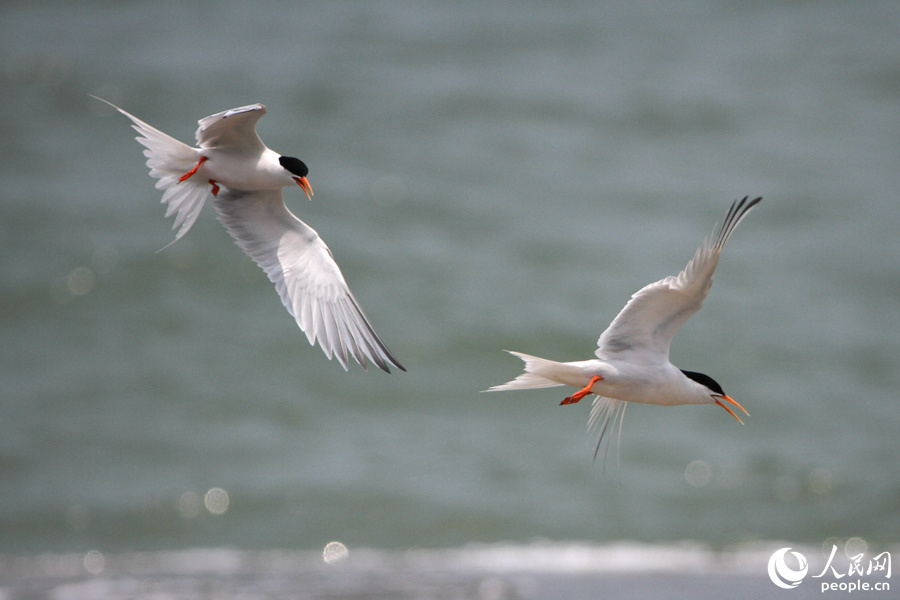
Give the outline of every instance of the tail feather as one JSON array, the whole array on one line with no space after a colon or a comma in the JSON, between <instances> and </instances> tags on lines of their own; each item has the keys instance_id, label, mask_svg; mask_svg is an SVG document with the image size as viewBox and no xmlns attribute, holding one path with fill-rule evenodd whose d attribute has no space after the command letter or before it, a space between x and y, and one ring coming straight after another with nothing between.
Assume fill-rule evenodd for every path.
<instances>
[{"instance_id":1,"label":"tail feather","mask_svg":"<svg viewBox=\"0 0 900 600\"><path fill-rule=\"evenodd\" d=\"M200 151L160 131L115 105L95 96L91 96L113 107L132 121L132 126L139 134L135 139L146 148L143 153L147 161L151 177L158 179L155 188L165 190L161 202L167 205L166 218L177 212L173 228L178 229L175 240L180 239L191 227L196 220L204 204L209 192L209 184L205 181L190 179L180 182L179 178L192 168L200 158Z\"/></svg>"},{"instance_id":2,"label":"tail feather","mask_svg":"<svg viewBox=\"0 0 900 600\"><path fill-rule=\"evenodd\" d=\"M575 378L579 380L584 378L582 370L575 366L513 351L506 351L525 361L525 372L507 383L491 387L488 391L534 389L566 385L568 380Z\"/></svg>"}]
</instances>

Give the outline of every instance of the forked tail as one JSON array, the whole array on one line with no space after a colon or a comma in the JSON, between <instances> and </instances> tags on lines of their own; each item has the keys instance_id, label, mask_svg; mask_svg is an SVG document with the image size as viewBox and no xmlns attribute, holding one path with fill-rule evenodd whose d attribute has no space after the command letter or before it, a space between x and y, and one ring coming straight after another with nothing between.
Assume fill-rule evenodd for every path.
<instances>
[{"instance_id":1,"label":"forked tail","mask_svg":"<svg viewBox=\"0 0 900 600\"><path fill-rule=\"evenodd\" d=\"M113 107L132 121L132 127L140 134L135 139L145 147L144 154L148 159L146 164L150 169L150 175L158 180L154 187L165 190L161 202L167 204L166 217L176 214L172 229L178 229L175 240L180 239L190 228L198 217L209 191L209 183L205 180L192 178L181 181L182 177L194 167L200 159L200 152L153 127L115 105L96 96L90 96Z\"/></svg>"},{"instance_id":2,"label":"forked tail","mask_svg":"<svg viewBox=\"0 0 900 600\"><path fill-rule=\"evenodd\" d=\"M558 362L513 351L506 351L525 361L525 372L507 383L491 387L488 391L532 389L569 385L579 385L571 382L584 380L584 374L581 369L570 364Z\"/></svg>"}]
</instances>

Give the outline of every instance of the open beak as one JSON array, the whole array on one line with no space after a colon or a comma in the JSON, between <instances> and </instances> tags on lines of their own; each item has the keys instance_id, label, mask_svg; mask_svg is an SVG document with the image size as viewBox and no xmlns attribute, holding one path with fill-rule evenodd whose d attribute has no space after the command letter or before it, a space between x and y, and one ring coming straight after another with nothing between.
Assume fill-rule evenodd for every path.
<instances>
[{"instance_id":1,"label":"open beak","mask_svg":"<svg viewBox=\"0 0 900 600\"><path fill-rule=\"evenodd\" d=\"M727 395L714 395L711 397L715 398L716 403L727 411L742 424L744 423L739 416L730 408L721 401L725 400L736 406L747 415L749 416L749 413L736 401Z\"/></svg>"},{"instance_id":2,"label":"open beak","mask_svg":"<svg viewBox=\"0 0 900 600\"><path fill-rule=\"evenodd\" d=\"M296 177L292 177L296 183L302 188L310 200L313 193L311 186L308 181L307 177Z\"/></svg>"}]
</instances>

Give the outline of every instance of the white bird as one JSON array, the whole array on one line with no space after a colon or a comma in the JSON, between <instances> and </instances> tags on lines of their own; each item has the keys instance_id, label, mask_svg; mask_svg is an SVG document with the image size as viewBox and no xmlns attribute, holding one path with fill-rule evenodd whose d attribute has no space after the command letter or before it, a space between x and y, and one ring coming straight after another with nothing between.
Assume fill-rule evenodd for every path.
<instances>
[{"instance_id":1,"label":"white bird","mask_svg":"<svg viewBox=\"0 0 900 600\"><path fill-rule=\"evenodd\" d=\"M677 329L700 309L708 294L722 249L738 224L761 199L746 197L733 203L723 223L714 236L707 238L681 273L650 284L635 293L598 340L596 359L571 362L557 362L517 352L509 352L525 361L525 372L510 382L493 387L488 391L529 389L568 385L580 389L560 403L573 405L589 394L595 394L588 428L600 432L594 454L595 460L607 428L618 420L619 438L627 402L662 405L719 404L742 423L740 417L722 401L728 402L748 414L740 404L726 394L718 383L708 375L679 369L669 361L669 347Z\"/></svg>"},{"instance_id":2,"label":"white bird","mask_svg":"<svg viewBox=\"0 0 900 600\"><path fill-rule=\"evenodd\" d=\"M310 198L313 192L307 179L308 167L298 158L280 155L265 146L255 131L255 124L267 111L261 103L224 111L201 119L195 135L199 148L191 147L167 135L105 100L95 97L129 118L139 135L135 139L144 146L151 177L157 178L156 188L165 190L161 202L168 205L165 217L176 214L173 229L178 228L174 242L181 238L195 222L210 191L220 220L238 245L262 268L275 285L283 303L313 346L317 341L329 359L334 355L346 371L350 355L365 369L369 360L387 373L390 365L406 371L378 337L350 291L329 249L315 231L292 214L283 203L282 187L297 184Z\"/></svg>"}]
</instances>

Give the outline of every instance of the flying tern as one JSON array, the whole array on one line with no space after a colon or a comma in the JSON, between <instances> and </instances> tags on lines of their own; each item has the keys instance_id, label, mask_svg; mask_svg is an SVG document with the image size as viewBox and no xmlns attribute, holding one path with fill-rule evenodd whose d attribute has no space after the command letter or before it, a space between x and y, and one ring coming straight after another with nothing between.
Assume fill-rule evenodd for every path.
<instances>
[{"instance_id":1,"label":"flying tern","mask_svg":"<svg viewBox=\"0 0 900 600\"><path fill-rule=\"evenodd\" d=\"M314 230L291 213L284 204L282 187L299 185L310 199L314 192L307 178L308 166L298 158L280 155L265 146L255 131L255 124L267 111L263 104L254 104L224 111L201 119L196 133L197 147L192 147L173 138L107 101L94 96L129 118L138 135L135 139L144 146L151 177L157 178L156 187L163 190L162 203L167 204L166 217L175 216L173 228L177 230L173 243L186 234L196 220L210 192L219 219L239 246L263 269L274 284L284 305L312 344L318 343L329 359L335 357L346 371L350 356L365 369L369 360L387 373L390 365L405 371L375 332L346 283L329 249Z\"/></svg>"},{"instance_id":2,"label":"flying tern","mask_svg":"<svg viewBox=\"0 0 900 600\"><path fill-rule=\"evenodd\" d=\"M645 286L635 293L599 338L594 360L558 362L517 352L509 352L525 362L525 372L509 382L492 387L489 391L529 389L568 385L579 389L560 404L575 404L588 395L595 395L589 420L589 428L599 433L594 455L595 459L608 427L618 424L619 438L627 402L662 405L719 404L741 423L740 417L729 404L748 414L738 402L726 394L720 384L706 374L678 369L669 360L670 343L678 328L700 309L711 287L714 272L725 244L739 223L760 200L746 197L733 203L717 232L706 239L682 272Z\"/></svg>"}]
</instances>

